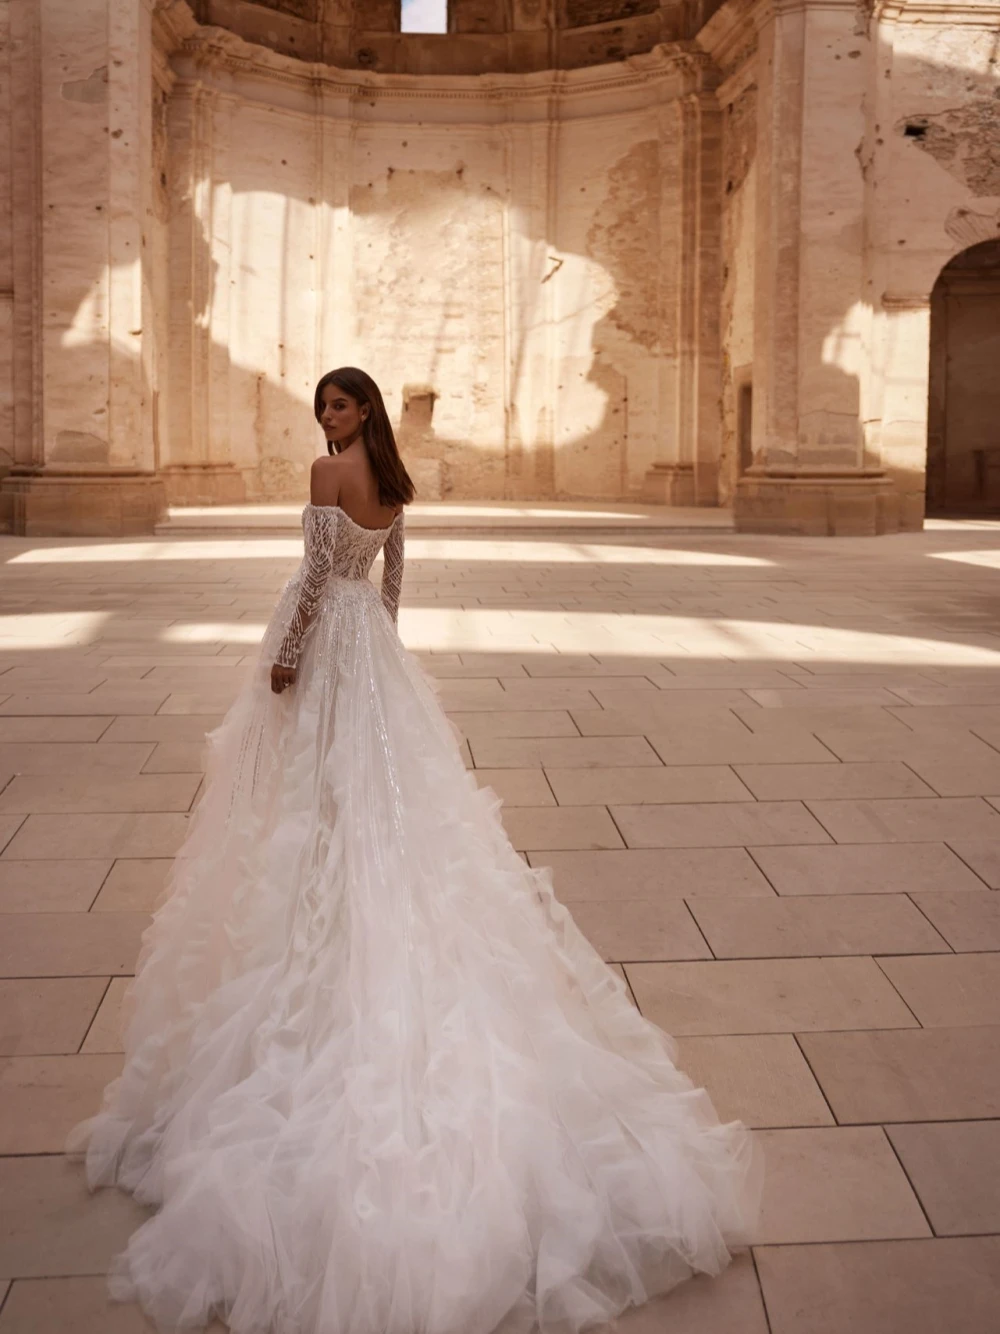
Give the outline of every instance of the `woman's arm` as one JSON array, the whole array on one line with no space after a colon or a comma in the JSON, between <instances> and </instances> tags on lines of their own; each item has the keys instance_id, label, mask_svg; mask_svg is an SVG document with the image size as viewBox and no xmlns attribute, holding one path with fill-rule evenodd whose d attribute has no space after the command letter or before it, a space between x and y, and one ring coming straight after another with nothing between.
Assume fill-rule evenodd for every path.
<instances>
[{"instance_id":1,"label":"woman's arm","mask_svg":"<svg viewBox=\"0 0 1000 1334\"><path fill-rule=\"evenodd\" d=\"M402 510L394 522L384 546L384 561L381 584L381 599L394 624L398 621L398 610L403 580L405 525L404 513Z\"/></svg>"},{"instance_id":2,"label":"woman's arm","mask_svg":"<svg viewBox=\"0 0 1000 1334\"><path fill-rule=\"evenodd\" d=\"M334 541L335 514L331 508L309 508L302 519L305 551L300 573L299 596L290 624L275 659L275 666L295 671L305 637L311 627L318 603L326 586L332 566L332 552ZM322 484L323 493L329 495L329 461L317 460L313 467L311 477L311 505L318 505L315 497L319 490L320 466L327 477ZM291 684L295 676L288 679L286 670L284 684Z\"/></svg>"}]
</instances>

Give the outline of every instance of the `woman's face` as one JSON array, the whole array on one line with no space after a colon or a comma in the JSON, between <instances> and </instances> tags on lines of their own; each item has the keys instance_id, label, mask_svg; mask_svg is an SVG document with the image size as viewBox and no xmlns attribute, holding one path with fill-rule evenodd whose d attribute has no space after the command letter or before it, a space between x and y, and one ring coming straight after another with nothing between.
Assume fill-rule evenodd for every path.
<instances>
[{"instance_id":1,"label":"woman's face","mask_svg":"<svg viewBox=\"0 0 1000 1334\"><path fill-rule=\"evenodd\" d=\"M369 414L368 405L359 405L359 401L335 385L324 386L322 393L323 406L320 422L327 440L340 449L352 442L360 434L363 422Z\"/></svg>"}]
</instances>

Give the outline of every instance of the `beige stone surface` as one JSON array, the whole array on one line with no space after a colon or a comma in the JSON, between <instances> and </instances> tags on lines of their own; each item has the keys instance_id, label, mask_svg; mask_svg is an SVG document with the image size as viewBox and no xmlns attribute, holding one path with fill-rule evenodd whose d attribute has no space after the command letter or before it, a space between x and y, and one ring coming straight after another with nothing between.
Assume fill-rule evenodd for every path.
<instances>
[{"instance_id":1,"label":"beige stone surface","mask_svg":"<svg viewBox=\"0 0 1000 1334\"><path fill-rule=\"evenodd\" d=\"M114 862L100 892L91 906L91 910L97 912L132 912L147 913L152 911L162 895L170 868L172 864L169 858L135 859L121 858Z\"/></svg>"},{"instance_id":2,"label":"beige stone surface","mask_svg":"<svg viewBox=\"0 0 1000 1334\"><path fill-rule=\"evenodd\" d=\"M575 901L572 906L573 919L606 961L699 959L712 957L712 952L684 903L678 899L667 898L660 901L620 899Z\"/></svg>"},{"instance_id":3,"label":"beige stone surface","mask_svg":"<svg viewBox=\"0 0 1000 1334\"><path fill-rule=\"evenodd\" d=\"M905 894L837 895L742 901L704 899L692 902L691 911L717 958L906 954L949 951L949 944Z\"/></svg>"},{"instance_id":4,"label":"beige stone surface","mask_svg":"<svg viewBox=\"0 0 1000 1334\"><path fill-rule=\"evenodd\" d=\"M927 1236L932 1233L918 1201L881 1127L835 1127L760 1130L756 1137L764 1149L765 1183L758 1237L759 1245L867 1240Z\"/></svg>"},{"instance_id":5,"label":"beige stone surface","mask_svg":"<svg viewBox=\"0 0 1000 1334\"><path fill-rule=\"evenodd\" d=\"M998 837L1000 833L1000 814L979 798L952 798L935 800L811 801L808 807L836 841L841 843L943 841Z\"/></svg>"},{"instance_id":6,"label":"beige stone surface","mask_svg":"<svg viewBox=\"0 0 1000 1334\"><path fill-rule=\"evenodd\" d=\"M55 1331L72 1328L76 1334L150 1334L154 1328L144 1317L136 1305L111 1301L104 1277L25 1278L16 1281L0 1314L0 1334L51 1334ZM214 1334L221 1334L223 1327L217 1323L211 1327Z\"/></svg>"},{"instance_id":7,"label":"beige stone surface","mask_svg":"<svg viewBox=\"0 0 1000 1334\"><path fill-rule=\"evenodd\" d=\"M1000 895L989 892L975 893L929 893L912 895L914 901L923 913L955 951L1000 951Z\"/></svg>"},{"instance_id":8,"label":"beige stone surface","mask_svg":"<svg viewBox=\"0 0 1000 1334\"><path fill-rule=\"evenodd\" d=\"M0 1271L14 1278L104 1274L112 1257L121 1251L131 1232L149 1215L117 1189L89 1193L80 1165L57 1155L0 1158Z\"/></svg>"},{"instance_id":9,"label":"beige stone surface","mask_svg":"<svg viewBox=\"0 0 1000 1334\"><path fill-rule=\"evenodd\" d=\"M481 787L490 787L503 802L505 806L529 806L533 807L556 806L556 799L544 773L536 769L475 769L476 783Z\"/></svg>"},{"instance_id":10,"label":"beige stone surface","mask_svg":"<svg viewBox=\"0 0 1000 1334\"><path fill-rule=\"evenodd\" d=\"M136 912L99 913L27 913L7 916L4 921L3 939L0 945L0 976L11 977L69 976L96 976L131 972L140 935L148 924L148 914Z\"/></svg>"},{"instance_id":11,"label":"beige stone surface","mask_svg":"<svg viewBox=\"0 0 1000 1334\"><path fill-rule=\"evenodd\" d=\"M71 1053L78 1050L97 1010L107 986L107 978L62 976L48 977L31 977L20 979L0 979L0 1056Z\"/></svg>"},{"instance_id":12,"label":"beige stone surface","mask_svg":"<svg viewBox=\"0 0 1000 1334\"><path fill-rule=\"evenodd\" d=\"M893 844L788 847L756 847L751 850L754 860L780 895L843 894L876 894L912 891L977 892L983 889L983 882L955 852L943 843Z\"/></svg>"},{"instance_id":13,"label":"beige stone surface","mask_svg":"<svg viewBox=\"0 0 1000 1334\"><path fill-rule=\"evenodd\" d=\"M94 902L113 865L109 860L10 861L0 859L0 913L87 911Z\"/></svg>"},{"instance_id":14,"label":"beige stone surface","mask_svg":"<svg viewBox=\"0 0 1000 1334\"><path fill-rule=\"evenodd\" d=\"M199 782L197 775L182 774L140 775L127 778L40 776L14 777L0 795L0 810L11 813L53 813L155 811L185 811L189 809Z\"/></svg>"},{"instance_id":15,"label":"beige stone surface","mask_svg":"<svg viewBox=\"0 0 1000 1334\"><path fill-rule=\"evenodd\" d=\"M834 1118L795 1038L785 1034L753 1034L740 1036L688 1036L678 1040L678 1064L697 1086L706 1088L722 1121L736 1119L751 1127L807 1126L832 1124Z\"/></svg>"},{"instance_id":16,"label":"beige stone surface","mask_svg":"<svg viewBox=\"0 0 1000 1334\"><path fill-rule=\"evenodd\" d=\"M735 1256L730 1266L718 1277L696 1276L670 1293L622 1316L611 1325L599 1327L599 1334L679 1334L767 1334L767 1321L751 1255L743 1251Z\"/></svg>"},{"instance_id":17,"label":"beige stone surface","mask_svg":"<svg viewBox=\"0 0 1000 1334\"><path fill-rule=\"evenodd\" d=\"M779 1033L917 1026L917 1021L875 963L867 958L722 961L711 963L635 963L625 968L642 1013L674 1035L707 1034Z\"/></svg>"},{"instance_id":18,"label":"beige stone surface","mask_svg":"<svg viewBox=\"0 0 1000 1334\"><path fill-rule=\"evenodd\" d=\"M995 1026L972 1026L962 1028L904 1029L862 1032L801 1033L798 1040L839 1122L899 1122L1000 1117L1000 1030Z\"/></svg>"},{"instance_id":19,"label":"beige stone surface","mask_svg":"<svg viewBox=\"0 0 1000 1334\"><path fill-rule=\"evenodd\" d=\"M946 1027L958 1025L1000 1025L1000 953L975 953L960 956L891 958L881 960L881 967L924 1027Z\"/></svg>"},{"instance_id":20,"label":"beige stone surface","mask_svg":"<svg viewBox=\"0 0 1000 1334\"><path fill-rule=\"evenodd\" d=\"M58 1154L63 1150L68 1132L79 1122L99 1109L103 1088L120 1073L121 1059L118 1055L77 1055L15 1056L0 1060L0 1155Z\"/></svg>"},{"instance_id":21,"label":"beige stone surface","mask_svg":"<svg viewBox=\"0 0 1000 1334\"><path fill-rule=\"evenodd\" d=\"M723 766L699 766L658 768L634 767L561 769L546 767L548 780L560 806L630 803L653 804L752 800L751 795L730 768Z\"/></svg>"},{"instance_id":22,"label":"beige stone surface","mask_svg":"<svg viewBox=\"0 0 1000 1334\"><path fill-rule=\"evenodd\" d=\"M864 1243L760 1247L754 1254L769 1316L771 1334L845 1334L845 1330L868 1334L942 1334L982 1334L992 1326L1000 1296L1000 1238L983 1238L898 1240Z\"/></svg>"},{"instance_id":23,"label":"beige stone surface","mask_svg":"<svg viewBox=\"0 0 1000 1334\"><path fill-rule=\"evenodd\" d=\"M111 977L100 1004L80 1049L84 1053L120 1053L124 1049L123 1016L122 1009L126 991L133 979L127 976Z\"/></svg>"},{"instance_id":24,"label":"beige stone surface","mask_svg":"<svg viewBox=\"0 0 1000 1334\"><path fill-rule=\"evenodd\" d=\"M703 895L769 897L773 891L745 849L721 848L699 849L638 849L579 852L534 851L528 855L532 866L547 866L553 870L558 897L570 904L583 900L598 900L676 897L694 897Z\"/></svg>"},{"instance_id":25,"label":"beige stone surface","mask_svg":"<svg viewBox=\"0 0 1000 1334\"><path fill-rule=\"evenodd\" d=\"M1000 1233L1000 1120L897 1125L888 1128L887 1133L937 1235Z\"/></svg>"},{"instance_id":26,"label":"beige stone surface","mask_svg":"<svg viewBox=\"0 0 1000 1334\"><path fill-rule=\"evenodd\" d=\"M880 798L936 795L936 791L902 763L886 762L800 765L792 764L736 765L735 769L740 779L758 800L862 798Z\"/></svg>"},{"instance_id":27,"label":"beige stone surface","mask_svg":"<svg viewBox=\"0 0 1000 1334\"><path fill-rule=\"evenodd\" d=\"M790 1251L802 1256L939 1245L927 1228L993 1229L993 1129L1000 1112L994 893L999 839L982 830L998 814L989 801L908 786L934 764L986 766L987 705L872 704L870 692L939 685L957 690L1000 665L1000 639L988 626L994 568L963 563L971 549L992 561L1000 540L991 529L958 529L864 545L675 532L583 543L578 534L410 536L401 632L414 648L435 648L442 680L475 686L482 707L455 712L471 740L462 757L505 798L504 816L531 865L552 867L557 893L632 990L643 1012L677 1037L677 1063L708 1091L723 1118L740 1118L761 1132L772 1164L757 1262ZM121 1014L142 927L161 894L188 817L168 808L173 792L193 792L201 773L204 731L219 722L217 680L250 654L298 547L285 536L280 560L263 545L272 538L178 533L145 543L142 561L122 543L7 539L3 600L22 596L38 613L0 624L0 666L57 666L36 698L60 699L100 676L93 690L161 687L179 713L0 717L11 776L4 791L63 803L71 790L110 808L0 816L2 955L21 976L0 980L3 1105L0 1177L25 1164L8 1191L19 1203L0 1255L0 1273L15 1279L0 1320L64 1321L70 1279L96 1283L131 1226L126 1199L74 1197L24 1173L51 1171L67 1124L90 1111L121 1057ZM715 1282L695 1282L618 1322L620 1328L765 1334L755 1271L745 1257ZM59 630L37 663L24 648L51 633L35 617L78 607L100 606L101 624ZM971 1260L940 1334L977 1314L981 1279ZM749 689L811 694L836 704L773 708L752 701ZM102 1307L81 1288L77 1325L107 1331ZM830 1300L856 1329L850 1275ZM597 714L633 729L623 735L583 731ZM585 690L592 707L532 708ZM568 695L526 690L514 710L503 694L526 683ZM793 1334L816 1312L813 1296L797 1307ZM147 792L161 803L141 812L126 808ZM928 1278L930 1309L943 1311L939 1288ZM902 783L910 796L859 795L871 793ZM640 695L674 702L642 712ZM891 1144L882 1127L915 1132ZM32 694L27 670L11 683ZM772 1326L784 1307L768 1298Z\"/></svg>"},{"instance_id":28,"label":"beige stone surface","mask_svg":"<svg viewBox=\"0 0 1000 1334\"><path fill-rule=\"evenodd\" d=\"M829 836L804 805L795 801L780 802L761 802L705 804L679 804L671 806L614 806L611 811L628 847L742 846L746 845L827 843Z\"/></svg>"}]
</instances>

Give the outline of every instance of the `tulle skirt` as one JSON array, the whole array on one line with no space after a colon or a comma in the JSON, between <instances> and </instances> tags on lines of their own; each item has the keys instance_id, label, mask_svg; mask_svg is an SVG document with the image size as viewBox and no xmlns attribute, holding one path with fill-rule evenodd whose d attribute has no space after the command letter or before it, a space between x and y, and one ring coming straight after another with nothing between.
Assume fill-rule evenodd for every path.
<instances>
[{"instance_id":1,"label":"tulle skirt","mask_svg":"<svg viewBox=\"0 0 1000 1334\"><path fill-rule=\"evenodd\" d=\"M217 1314L238 1334L577 1334L701 1271L715 1275L753 1231L759 1196L759 1161L741 1124L720 1124L707 1096L675 1068L671 1040L638 1014L620 977L603 962L553 895L549 873L527 867L502 832L495 794L476 788L429 678L401 644L371 582L334 579L303 649L296 686L276 697L268 672L298 594L293 580L281 596L252 673L223 722L209 736L206 786L161 905L146 934L128 999L125 1072L106 1091L102 1112L71 1135L70 1149L84 1152L91 1186L118 1185L155 1209L114 1264L112 1295L137 1300L163 1330L200 1327Z\"/></svg>"}]
</instances>

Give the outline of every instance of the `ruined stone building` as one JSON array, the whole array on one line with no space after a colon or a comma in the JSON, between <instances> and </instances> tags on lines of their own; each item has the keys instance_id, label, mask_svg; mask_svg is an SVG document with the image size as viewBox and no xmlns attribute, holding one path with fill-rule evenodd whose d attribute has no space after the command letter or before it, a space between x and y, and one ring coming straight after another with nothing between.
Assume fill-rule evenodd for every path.
<instances>
[{"instance_id":1,"label":"ruined stone building","mask_svg":"<svg viewBox=\"0 0 1000 1334\"><path fill-rule=\"evenodd\" d=\"M310 462L324 446L310 414L314 380L336 363L363 365L380 383L423 498L583 498L732 506L741 530L865 534L920 526L926 503L938 511L1000 510L1000 0L449 0L446 33L401 31L400 0L0 0L0 315L0 522L18 534L147 532L169 504L306 499Z\"/></svg>"}]
</instances>

